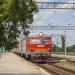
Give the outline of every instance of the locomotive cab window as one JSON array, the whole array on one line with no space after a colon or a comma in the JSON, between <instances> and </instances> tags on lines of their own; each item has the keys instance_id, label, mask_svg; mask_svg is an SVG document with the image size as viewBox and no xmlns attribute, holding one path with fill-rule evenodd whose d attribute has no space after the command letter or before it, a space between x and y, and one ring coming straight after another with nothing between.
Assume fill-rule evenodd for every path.
<instances>
[{"instance_id":1,"label":"locomotive cab window","mask_svg":"<svg viewBox=\"0 0 75 75\"><path fill-rule=\"evenodd\" d=\"M31 40L32 44L49 44L50 42L50 40L48 39L33 39Z\"/></svg>"},{"instance_id":2,"label":"locomotive cab window","mask_svg":"<svg viewBox=\"0 0 75 75\"><path fill-rule=\"evenodd\" d=\"M45 39L41 41L43 45L44 44L48 44L50 42L49 39Z\"/></svg>"},{"instance_id":3,"label":"locomotive cab window","mask_svg":"<svg viewBox=\"0 0 75 75\"><path fill-rule=\"evenodd\" d=\"M41 40L39 39L32 39L32 44L41 44Z\"/></svg>"}]
</instances>

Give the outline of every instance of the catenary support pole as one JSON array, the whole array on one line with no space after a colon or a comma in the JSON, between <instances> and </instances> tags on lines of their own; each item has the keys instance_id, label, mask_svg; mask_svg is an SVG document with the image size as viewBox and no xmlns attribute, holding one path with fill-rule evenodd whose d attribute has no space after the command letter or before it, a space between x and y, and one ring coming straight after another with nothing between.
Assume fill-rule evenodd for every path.
<instances>
[{"instance_id":1,"label":"catenary support pole","mask_svg":"<svg viewBox=\"0 0 75 75\"><path fill-rule=\"evenodd\" d=\"M66 44L66 30L65 32L65 37L64 35L65 41L65 55L67 55Z\"/></svg>"}]
</instances>

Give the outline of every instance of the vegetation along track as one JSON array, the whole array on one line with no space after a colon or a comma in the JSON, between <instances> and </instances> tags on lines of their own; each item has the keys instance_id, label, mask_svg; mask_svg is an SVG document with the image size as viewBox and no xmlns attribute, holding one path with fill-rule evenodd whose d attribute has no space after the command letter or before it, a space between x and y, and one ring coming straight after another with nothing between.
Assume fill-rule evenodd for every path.
<instances>
[{"instance_id":1,"label":"vegetation along track","mask_svg":"<svg viewBox=\"0 0 75 75\"><path fill-rule=\"evenodd\" d=\"M48 72L52 74L53 75L75 75L75 72L71 70L61 67L60 67L56 65L50 64L36 64L39 66L44 69Z\"/></svg>"}]
</instances>

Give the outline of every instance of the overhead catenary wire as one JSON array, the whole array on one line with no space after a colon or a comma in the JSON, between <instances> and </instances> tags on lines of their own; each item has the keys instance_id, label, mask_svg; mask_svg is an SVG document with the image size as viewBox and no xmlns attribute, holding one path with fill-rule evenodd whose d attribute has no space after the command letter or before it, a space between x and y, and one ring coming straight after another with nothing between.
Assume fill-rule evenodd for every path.
<instances>
[{"instance_id":1,"label":"overhead catenary wire","mask_svg":"<svg viewBox=\"0 0 75 75\"><path fill-rule=\"evenodd\" d=\"M64 24L66 22L70 21L70 20L74 19L74 16L71 17L54 25L58 25L61 24L61 23ZM58 2L61 2L60 0L58 0ZM49 22L48 25L49 25ZM63 2L63 1L62 1Z\"/></svg>"},{"instance_id":2,"label":"overhead catenary wire","mask_svg":"<svg viewBox=\"0 0 75 75\"><path fill-rule=\"evenodd\" d=\"M54 13L55 11L54 15L53 15L48 19L50 19L49 23L48 20L45 24L44 22L44 25L48 25L51 24L51 21L54 17L57 11L55 9ZM45 13L39 18L38 19L36 22L37 22L44 18L47 13L45 15ZM59 0L57 1L60 2Z\"/></svg>"},{"instance_id":3,"label":"overhead catenary wire","mask_svg":"<svg viewBox=\"0 0 75 75\"><path fill-rule=\"evenodd\" d=\"M39 21L45 17L47 16L45 15L49 13L47 12L52 12L50 10L52 9L48 9L48 11L47 11L43 14L36 20L34 22L35 24L38 20Z\"/></svg>"},{"instance_id":4,"label":"overhead catenary wire","mask_svg":"<svg viewBox=\"0 0 75 75\"><path fill-rule=\"evenodd\" d=\"M37 24L35 23L39 21L45 16L45 13L46 15L49 10L48 8L48 11L47 11L35 20L34 20L33 24ZM38 14L38 16L39 16L39 15Z\"/></svg>"},{"instance_id":5,"label":"overhead catenary wire","mask_svg":"<svg viewBox=\"0 0 75 75\"><path fill-rule=\"evenodd\" d=\"M34 22L35 25L37 21L38 22L45 17L47 17L45 15L50 11L48 10L47 12L42 15L35 21ZM50 22L52 18L53 20L54 16L55 15L51 16L49 23L48 22L44 24L50 25L48 24L52 23ZM57 24L56 25L60 24L64 22L68 22L66 21L71 19L68 19L64 21ZM60 2L59 0L57 1ZM55 12L56 12L56 11L55 10Z\"/></svg>"},{"instance_id":6,"label":"overhead catenary wire","mask_svg":"<svg viewBox=\"0 0 75 75\"><path fill-rule=\"evenodd\" d=\"M63 24L73 19L74 18L75 18L74 16L72 16L68 18L67 19L56 24L57 25Z\"/></svg>"},{"instance_id":7,"label":"overhead catenary wire","mask_svg":"<svg viewBox=\"0 0 75 75\"><path fill-rule=\"evenodd\" d=\"M35 21L34 22L35 25L37 21L38 22L45 17L45 16L48 12L52 12L50 10L52 9L48 9L48 11L42 15ZM50 19L52 19L54 15L52 15ZM55 12L56 14L56 11ZM46 24L46 23L45 22L45 24Z\"/></svg>"},{"instance_id":8,"label":"overhead catenary wire","mask_svg":"<svg viewBox=\"0 0 75 75\"><path fill-rule=\"evenodd\" d=\"M43 24L46 25L52 24L51 20L55 17L56 13L56 11L54 11L54 14L49 18L50 20Z\"/></svg>"}]
</instances>

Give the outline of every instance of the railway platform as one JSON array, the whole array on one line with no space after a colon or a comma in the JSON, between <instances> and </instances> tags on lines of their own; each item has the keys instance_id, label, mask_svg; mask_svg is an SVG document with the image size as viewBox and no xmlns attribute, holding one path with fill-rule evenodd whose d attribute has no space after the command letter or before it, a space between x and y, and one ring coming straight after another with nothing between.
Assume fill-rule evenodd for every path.
<instances>
[{"instance_id":1,"label":"railway platform","mask_svg":"<svg viewBox=\"0 0 75 75\"><path fill-rule=\"evenodd\" d=\"M11 53L7 53L3 54L2 55L0 59L0 75L51 75L49 74L41 68L34 64L29 62L30 61L27 61L24 59L18 56L13 53L9 52Z\"/></svg>"},{"instance_id":2,"label":"railway platform","mask_svg":"<svg viewBox=\"0 0 75 75\"><path fill-rule=\"evenodd\" d=\"M53 52L52 57L64 58L68 61L75 61L75 55L71 55L59 54L54 54Z\"/></svg>"}]
</instances>

